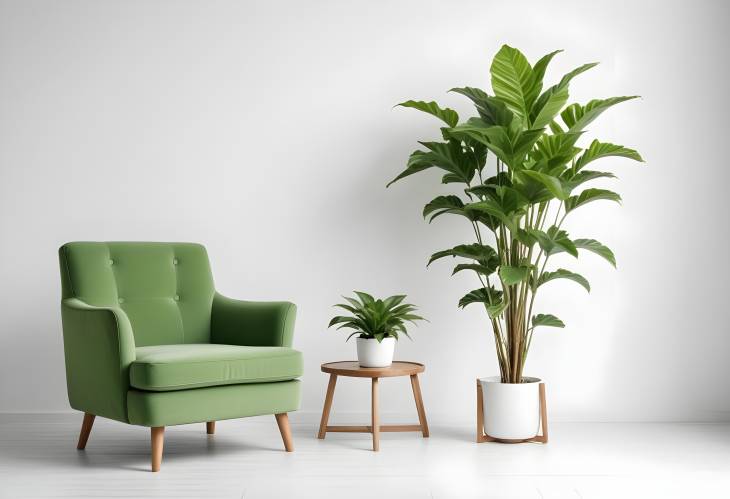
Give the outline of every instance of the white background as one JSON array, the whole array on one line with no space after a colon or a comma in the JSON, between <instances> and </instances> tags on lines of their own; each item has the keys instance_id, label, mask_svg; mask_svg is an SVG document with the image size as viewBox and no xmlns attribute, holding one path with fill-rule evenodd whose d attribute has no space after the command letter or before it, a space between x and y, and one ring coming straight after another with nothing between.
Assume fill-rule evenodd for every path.
<instances>
[{"instance_id":1,"label":"white background","mask_svg":"<svg viewBox=\"0 0 730 499\"><path fill-rule=\"evenodd\" d=\"M536 309L562 317L565 330L543 329L536 338L525 373L547 379L550 417L565 420L637 420L719 421L730 419L727 296L727 143L728 137L727 4L720 2L499 2L495 1L295 2L172 1L0 2L0 405L0 412L67 411L59 305L58 246L69 240L166 240L202 242L209 250L218 289L229 296L247 299L290 299L300 306L294 345L306 354L302 417L317 419L327 382L319 363L354 357L354 343L325 327L341 294L357 289L383 295L406 293L430 321L414 331L415 342L401 341L395 355L428 365L421 384L431 420L473 421L475 377L497 373L487 320L479 307L459 311L455 302L476 285L471 275L451 276L451 261L424 267L431 252L472 240L467 224L446 216L428 226L420 216L422 205L445 190L436 172L414 176L385 190L385 184L401 170L417 141L438 138L438 121L414 111L391 106L409 98L439 101L467 115L469 105L447 89L465 85L489 87L489 62L503 42L521 48L531 61L554 49L564 48L547 73L549 83L582 62L601 61L601 65L573 81L571 100L638 94L644 99L620 105L592 125L589 136L639 149L647 163L608 159L601 165L621 178L609 184L624 196L623 206L596 202L572 217L567 226L573 237L594 237L615 249L618 271L592 254L556 263L581 271L594 285L591 295L567 280L546 286ZM336 395L333 416L367 412L369 388L364 380L343 380ZM416 420L408 382L402 379L383 382L382 411Z\"/></svg>"}]
</instances>

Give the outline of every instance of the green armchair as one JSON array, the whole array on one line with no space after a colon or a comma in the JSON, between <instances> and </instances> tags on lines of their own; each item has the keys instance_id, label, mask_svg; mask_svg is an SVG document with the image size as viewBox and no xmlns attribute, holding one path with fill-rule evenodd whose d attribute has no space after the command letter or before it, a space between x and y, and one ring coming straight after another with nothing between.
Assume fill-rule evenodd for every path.
<instances>
[{"instance_id":1,"label":"green armchair","mask_svg":"<svg viewBox=\"0 0 730 499\"><path fill-rule=\"evenodd\" d=\"M216 420L271 414L275 415L286 451L294 450L287 413L299 409L302 354L291 348L296 310L295 304L287 302L248 302L226 298L215 291L206 250L202 245L183 243L112 242L71 242L59 248L62 289L61 306L68 395L71 407L85 413L77 448L84 449L96 415L151 429L152 471L160 471L165 426L206 422L208 434L213 434Z\"/></svg>"}]
</instances>

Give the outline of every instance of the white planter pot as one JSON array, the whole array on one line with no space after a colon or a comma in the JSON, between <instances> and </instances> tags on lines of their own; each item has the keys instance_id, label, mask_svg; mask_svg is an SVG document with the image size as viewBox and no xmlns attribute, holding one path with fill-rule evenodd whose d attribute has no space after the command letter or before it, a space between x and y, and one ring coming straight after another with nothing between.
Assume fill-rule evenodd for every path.
<instances>
[{"instance_id":1,"label":"white planter pot","mask_svg":"<svg viewBox=\"0 0 730 499\"><path fill-rule=\"evenodd\" d=\"M534 437L539 433L540 419L539 386L540 379L524 377L525 382L518 384L502 383L499 376L479 379L483 395L484 429L485 433L494 438L509 440L522 440Z\"/></svg>"},{"instance_id":2,"label":"white planter pot","mask_svg":"<svg viewBox=\"0 0 730 499\"><path fill-rule=\"evenodd\" d=\"M360 367L387 367L391 365L394 356L395 338L391 337L387 337L380 342L373 338L369 339L361 338L357 338L357 354Z\"/></svg>"}]
</instances>

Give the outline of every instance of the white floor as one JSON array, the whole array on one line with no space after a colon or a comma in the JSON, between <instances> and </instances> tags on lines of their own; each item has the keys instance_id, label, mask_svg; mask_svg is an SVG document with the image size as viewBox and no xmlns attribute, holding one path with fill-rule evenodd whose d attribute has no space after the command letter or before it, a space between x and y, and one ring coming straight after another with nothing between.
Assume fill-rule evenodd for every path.
<instances>
[{"instance_id":1,"label":"white floor","mask_svg":"<svg viewBox=\"0 0 730 499\"><path fill-rule=\"evenodd\" d=\"M370 439L368 434L329 434L323 442L315 438L315 425L293 424L296 452L284 453L273 416L218 422L216 435L208 438L203 424L167 428L162 472L149 473L149 431L97 418L86 452L74 449L81 416L63 415L0 415L0 498L72 497L77 498L110 497L303 498L536 498L730 498L730 425L654 424L552 424L549 445L531 444L511 445L473 442L473 429L469 426L451 427L433 426L431 439L423 439L417 433L387 433L381 435L381 452L369 451Z\"/></svg>"}]
</instances>

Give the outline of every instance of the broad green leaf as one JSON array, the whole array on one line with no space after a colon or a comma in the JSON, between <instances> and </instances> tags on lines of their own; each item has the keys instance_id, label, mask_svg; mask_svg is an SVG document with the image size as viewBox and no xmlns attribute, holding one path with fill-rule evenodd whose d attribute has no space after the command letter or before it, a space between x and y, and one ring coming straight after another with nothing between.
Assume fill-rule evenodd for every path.
<instances>
[{"instance_id":1,"label":"broad green leaf","mask_svg":"<svg viewBox=\"0 0 730 499\"><path fill-rule=\"evenodd\" d=\"M616 268L616 262L614 254L610 249L594 239L577 239L572 242L576 248L583 249L590 251L604 258Z\"/></svg>"},{"instance_id":2,"label":"broad green leaf","mask_svg":"<svg viewBox=\"0 0 730 499\"><path fill-rule=\"evenodd\" d=\"M432 167L437 167L448 172L461 182L468 184L474 176L479 166L473 154L465 152L459 140L451 140L447 142L420 142L428 151L419 150L412 153L408 161L406 169L390 182L388 186L403 178Z\"/></svg>"},{"instance_id":3,"label":"broad green leaf","mask_svg":"<svg viewBox=\"0 0 730 499\"><path fill-rule=\"evenodd\" d=\"M432 214L432 215L428 222L432 221L437 217L443 214L448 213L461 214L467 216L463 209L464 205L462 201L458 196L452 195L447 196L439 196L434 199L425 206L423 212L424 219L425 218Z\"/></svg>"},{"instance_id":4,"label":"broad green leaf","mask_svg":"<svg viewBox=\"0 0 730 499\"><path fill-rule=\"evenodd\" d=\"M572 104L565 109L561 114L564 123L569 127L569 131L581 131L607 109L619 103L637 98L640 96L623 96L604 99L595 99L590 101L584 106L577 104Z\"/></svg>"},{"instance_id":5,"label":"broad green leaf","mask_svg":"<svg viewBox=\"0 0 730 499\"><path fill-rule=\"evenodd\" d=\"M608 190L591 188L585 190L578 195L572 196L565 201L565 210L566 214L574 210L579 207L596 200L611 200L620 203L621 199L617 193Z\"/></svg>"},{"instance_id":6,"label":"broad green leaf","mask_svg":"<svg viewBox=\"0 0 730 499\"><path fill-rule=\"evenodd\" d=\"M537 241L537 238L532 234L524 229L520 228L515 232L514 231L513 236L525 246L530 249Z\"/></svg>"},{"instance_id":7,"label":"broad green leaf","mask_svg":"<svg viewBox=\"0 0 730 499\"><path fill-rule=\"evenodd\" d=\"M537 285L538 287L552 280L559 279L569 279L581 285L590 293L590 284L584 277L579 274L561 268L553 272L545 272L539 277Z\"/></svg>"},{"instance_id":8,"label":"broad green leaf","mask_svg":"<svg viewBox=\"0 0 730 499\"><path fill-rule=\"evenodd\" d=\"M490 266L479 264L460 264L456 265L451 275L453 275L461 271L467 270L471 270L476 272L482 275L489 276L495 271L497 267L498 261L490 261Z\"/></svg>"},{"instance_id":9,"label":"broad green leaf","mask_svg":"<svg viewBox=\"0 0 730 499\"><path fill-rule=\"evenodd\" d=\"M588 181L600 178L616 178L615 175L609 172L604 172L587 170L583 170L571 175L572 169L568 169L564 177L564 181L571 191L577 187Z\"/></svg>"},{"instance_id":10,"label":"broad green leaf","mask_svg":"<svg viewBox=\"0 0 730 499\"><path fill-rule=\"evenodd\" d=\"M487 305L486 309L488 314L490 318L494 319L498 317L508 306L508 302L500 301L499 303L492 305Z\"/></svg>"},{"instance_id":11,"label":"broad green leaf","mask_svg":"<svg viewBox=\"0 0 730 499\"><path fill-rule=\"evenodd\" d=\"M561 200L569 199L570 191L567 185L558 177L550 175L549 174L531 170L523 170L519 172L521 176L526 176L542 184L549 190L552 195Z\"/></svg>"},{"instance_id":12,"label":"broad green leaf","mask_svg":"<svg viewBox=\"0 0 730 499\"><path fill-rule=\"evenodd\" d=\"M560 328L564 328L565 324L561 320L555 316L551 314L538 314L532 317L532 324L533 328L540 326L556 327Z\"/></svg>"},{"instance_id":13,"label":"broad green leaf","mask_svg":"<svg viewBox=\"0 0 730 499\"><path fill-rule=\"evenodd\" d=\"M581 149L576 147L575 144L583 132L568 132L564 133L549 135L543 135L536 143L536 148L532 151L531 156L546 165L551 171L558 166L563 166L570 162Z\"/></svg>"},{"instance_id":14,"label":"broad green leaf","mask_svg":"<svg viewBox=\"0 0 730 499\"><path fill-rule=\"evenodd\" d=\"M409 100L397 105L402 107L413 108L429 114L438 118L451 127L458 125L459 117L455 110L448 108L442 108L434 101L429 102Z\"/></svg>"},{"instance_id":15,"label":"broad green leaf","mask_svg":"<svg viewBox=\"0 0 730 499\"><path fill-rule=\"evenodd\" d=\"M490 288L479 288L470 292L460 299L458 305L462 308L469 304L473 303L498 304L502 298L502 292L492 287Z\"/></svg>"},{"instance_id":16,"label":"broad green leaf","mask_svg":"<svg viewBox=\"0 0 730 499\"><path fill-rule=\"evenodd\" d=\"M533 128L540 128L550 123L563 107L569 98L569 82L576 76L597 65L597 63L589 63L581 66L564 75L560 82L547 90L537 99L532 107L530 114Z\"/></svg>"},{"instance_id":17,"label":"broad green leaf","mask_svg":"<svg viewBox=\"0 0 730 499\"><path fill-rule=\"evenodd\" d=\"M523 54L518 50L507 45L503 45L494 58L490 70L492 87L496 96L501 100L517 115L526 123L528 123L530 110L537 92L535 91L536 83L531 66Z\"/></svg>"},{"instance_id":18,"label":"broad green leaf","mask_svg":"<svg viewBox=\"0 0 730 499\"><path fill-rule=\"evenodd\" d=\"M638 152L632 149L619 145L608 143L602 143L595 139L576 162L575 167L579 170L592 161L605 157L623 157L635 160L636 161L643 162L643 160Z\"/></svg>"},{"instance_id":19,"label":"broad green leaf","mask_svg":"<svg viewBox=\"0 0 730 499\"><path fill-rule=\"evenodd\" d=\"M463 182L469 183L475 174L475 168L473 164L470 165L470 158L464 152L461 144L455 141L447 142L418 142L430 151L435 165L455 175L461 176Z\"/></svg>"},{"instance_id":20,"label":"broad green leaf","mask_svg":"<svg viewBox=\"0 0 730 499\"><path fill-rule=\"evenodd\" d=\"M573 78L594 67L598 65L596 61L595 63L587 63L580 66L572 70L564 75L561 80L556 86L567 86Z\"/></svg>"},{"instance_id":21,"label":"broad green leaf","mask_svg":"<svg viewBox=\"0 0 730 499\"><path fill-rule=\"evenodd\" d=\"M474 103L481 118L486 126L509 126L512 122L514 118L514 114L508 109L505 103L494 97L487 94L483 90L472 87L464 87L460 88L453 88L449 91L461 94L469 98Z\"/></svg>"},{"instance_id":22,"label":"broad green leaf","mask_svg":"<svg viewBox=\"0 0 730 499\"><path fill-rule=\"evenodd\" d=\"M506 213L499 203L492 199L486 199L488 200L467 204L464 209L469 215L476 217L482 214L493 217L510 229L511 231L517 228L517 219L522 214Z\"/></svg>"},{"instance_id":23,"label":"broad green leaf","mask_svg":"<svg viewBox=\"0 0 730 499\"><path fill-rule=\"evenodd\" d=\"M549 127L552 133L555 134L561 133L565 133L565 132L561 126L554 120L553 120L549 123Z\"/></svg>"},{"instance_id":24,"label":"broad green leaf","mask_svg":"<svg viewBox=\"0 0 730 499\"><path fill-rule=\"evenodd\" d=\"M560 230L555 226L551 226L546 232L536 229L529 230L529 234L535 237L542 250L548 255L554 255L562 252L566 252L575 257L578 257L578 253L574 243L570 240L566 231Z\"/></svg>"},{"instance_id":25,"label":"broad green leaf","mask_svg":"<svg viewBox=\"0 0 730 499\"><path fill-rule=\"evenodd\" d=\"M470 216L476 217L479 213L484 213L497 219L511 229L516 229L517 220L524 214L524 207L528 205L528 200L521 195L518 191L512 188L504 186L498 186L494 188L494 194L485 200L465 205L464 210Z\"/></svg>"},{"instance_id":26,"label":"broad green leaf","mask_svg":"<svg viewBox=\"0 0 730 499\"><path fill-rule=\"evenodd\" d=\"M526 280L530 273L531 268L526 266L515 267L511 266L501 266L499 269L499 274L502 280L505 285L513 285Z\"/></svg>"},{"instance_id":27,"label":"broad green leaf","mask_svg":"<svg viewBox=\"0 0 730 499\"><path fill-rule=\"evenodd\" d=\"M480 105L488 98L488 94L482 90L478 88L472 87L457 87L449 90L449 92L453 92L458 93L467 97L476 105Z\"/></svg>"},{"instance_id":28,"label":"broad green leaf","mask_svg":"<svg viewBox=\"0 0 730 499\"><path fill-rule=\"evenodd\" d=\"M557 87L551 88L543 101L538 101L540 105L539 109L532 120L532 127L543 127L549 124L565 105L569 97L569 91L567 86L565 87Z\"/></svg>"},{"instance_id":29,"label":"broad green leaf","mask_svg":"<svg viewBox=\"0 0 730 499\"><path fill-rule=\"evenodd\" d=\"M385 186L388 187L392 184L401 179L429 168L436 166L430 153L425 151L417 150L411 154L408 160L406 169L402 172L390 182Z\"/></svg>"},{"instance_id":30,"label":"broad green leaf","mask_svg":"<svg viewBox=\"0 0 730 499\"><path fill-rule=\"evenodd\" d=\"M449 256L466 258L475 260L490 267L494 261L498 261L497 253L491 246L475 243L469 244L459 245L453 248L434 253L429 260L428 265L437 260Z\"/></svg>"},{"instance_id":31,"label":"broad green leaf","mask_svg":"<svg viewBox=\"0 0 730 499\"><path fill-rule=\"evenodd\" d=\"M533 67L533 76L536 82L542 84L543 78L548 65L554 56L563 50L557 50L547 54L538 60Z\"/></svg>"}]
</instances>

